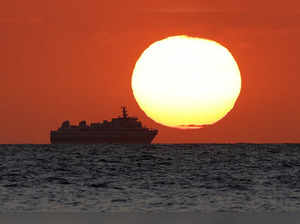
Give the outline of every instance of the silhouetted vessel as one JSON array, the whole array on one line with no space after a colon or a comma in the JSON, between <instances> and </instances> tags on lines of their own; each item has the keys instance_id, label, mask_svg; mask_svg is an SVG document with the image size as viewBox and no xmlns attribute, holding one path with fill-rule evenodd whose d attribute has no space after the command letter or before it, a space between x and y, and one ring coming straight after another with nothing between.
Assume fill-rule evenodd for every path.
<instances>
[{"instance_id":1,"label":"silhouetted vessel","mask_svg":"<svg viewBox=\"0 0 300 224\"><path fill-rule=\"evenodd\" d=\"M135 117L129 117L127 113L126 107L122 107L122 117L114 118L110 121L105 120L101 123L92 123L88 126L85 121L81 121L78 126L76 125L70 125L70 121L64 121L61 126L61 127L54 131L50 131L50 142L54 144L66 143L69 144L86 144L109 143L123 143L146 144L150 144L159 131L155 129L151 129L142 126L141 122Z\"/></svg>"}]
</instances>

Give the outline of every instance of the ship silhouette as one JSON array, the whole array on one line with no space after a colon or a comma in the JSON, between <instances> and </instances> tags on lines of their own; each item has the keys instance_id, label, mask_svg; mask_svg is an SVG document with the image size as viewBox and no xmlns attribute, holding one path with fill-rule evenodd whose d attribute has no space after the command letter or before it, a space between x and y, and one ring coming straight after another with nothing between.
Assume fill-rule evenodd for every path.
<instances>
[{"instance_id":1,"label":"ship silhouette","mask_svg":"<svg viewBox=\"0 0 300 224\"><path fill-rule=\"evenodd\" d=\"M84 121L79 122L79 125L71 125L68 120L63 122L61 126L56 130L50 131L50 142L53 144L94 144L107 143L142 144L150 144L157 134L159 130L146 128L142 124L136 117L129 117L127 112L126 107L122 107L122 116L114 118L110 121L105 120L102 122L96 123L92 123L89 125Z\"/></svg>"}]
</instances>

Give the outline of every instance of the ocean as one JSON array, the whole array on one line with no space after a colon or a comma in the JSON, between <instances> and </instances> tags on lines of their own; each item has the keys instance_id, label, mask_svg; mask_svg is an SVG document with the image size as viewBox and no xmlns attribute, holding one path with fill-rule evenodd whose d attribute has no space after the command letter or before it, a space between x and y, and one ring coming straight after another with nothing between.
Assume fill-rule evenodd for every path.
<instances>
[{"instance_id":1,"label":"ocean","mask_svg":"<svg viewBox=\"0 0 300 224\"><path fill-rule=\"evenodd\" d=\"M28 145L0 145L0 212L3 214L7 212L77 212L126 213L139 212L143 213L170 212L197 212L202 214L221 213L236 213L295 212L300 211L300 145L294 144L174 144L128 145L108 144L94 145Z\"/></svg>"}]
</instances>

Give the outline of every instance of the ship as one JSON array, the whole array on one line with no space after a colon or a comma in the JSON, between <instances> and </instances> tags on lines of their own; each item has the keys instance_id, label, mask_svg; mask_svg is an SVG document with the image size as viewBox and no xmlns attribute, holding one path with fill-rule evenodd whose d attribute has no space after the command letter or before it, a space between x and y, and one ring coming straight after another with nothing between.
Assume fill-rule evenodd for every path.
<instances>
[{"instance_id":1,"label":"ship","mask_svg":"<svg viewBox=\"0 0 300 224\"><path fill-rule=\"evenodd\" d=\"M122 116L117 117L111 119L111 121L104 120L104 121L96 123L92 123L91 122L89 126L86 121L80 121L78 125L72 125L69 120L64 121L61 126L56 130L50 130L50 142L53 144L97 144L108 143L115 144L113 143L122 144L151 144L152 141L158 133L158 129L151 129L144 126L142 124L136 117L132 117L128 116L127 110L125 106L122 107Z\"/></svg>"}]
</instances>

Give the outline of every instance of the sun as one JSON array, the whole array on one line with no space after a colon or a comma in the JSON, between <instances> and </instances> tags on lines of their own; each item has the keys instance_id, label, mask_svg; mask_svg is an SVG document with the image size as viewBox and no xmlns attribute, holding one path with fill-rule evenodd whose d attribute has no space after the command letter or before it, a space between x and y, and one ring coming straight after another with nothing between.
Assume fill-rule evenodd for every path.
<instances>
[{"instance_id":1,"label":"sun","mask_svg":"<svg viewBox=\"0 0 300 224\"><path fill-rule=\"evenodd\" d=\"M172 36L154 43L147 48L142 54L136 63L132 76L132 88L135 99L145 114L156 122L166 126L185 129L194 128L200 128L206 125L210 125L215 123L221 119L233 108L241 90L241 75L237 63L231 54L225 47L214 41L200 38L185 36Z\"/></svg>"}]
</instances>

